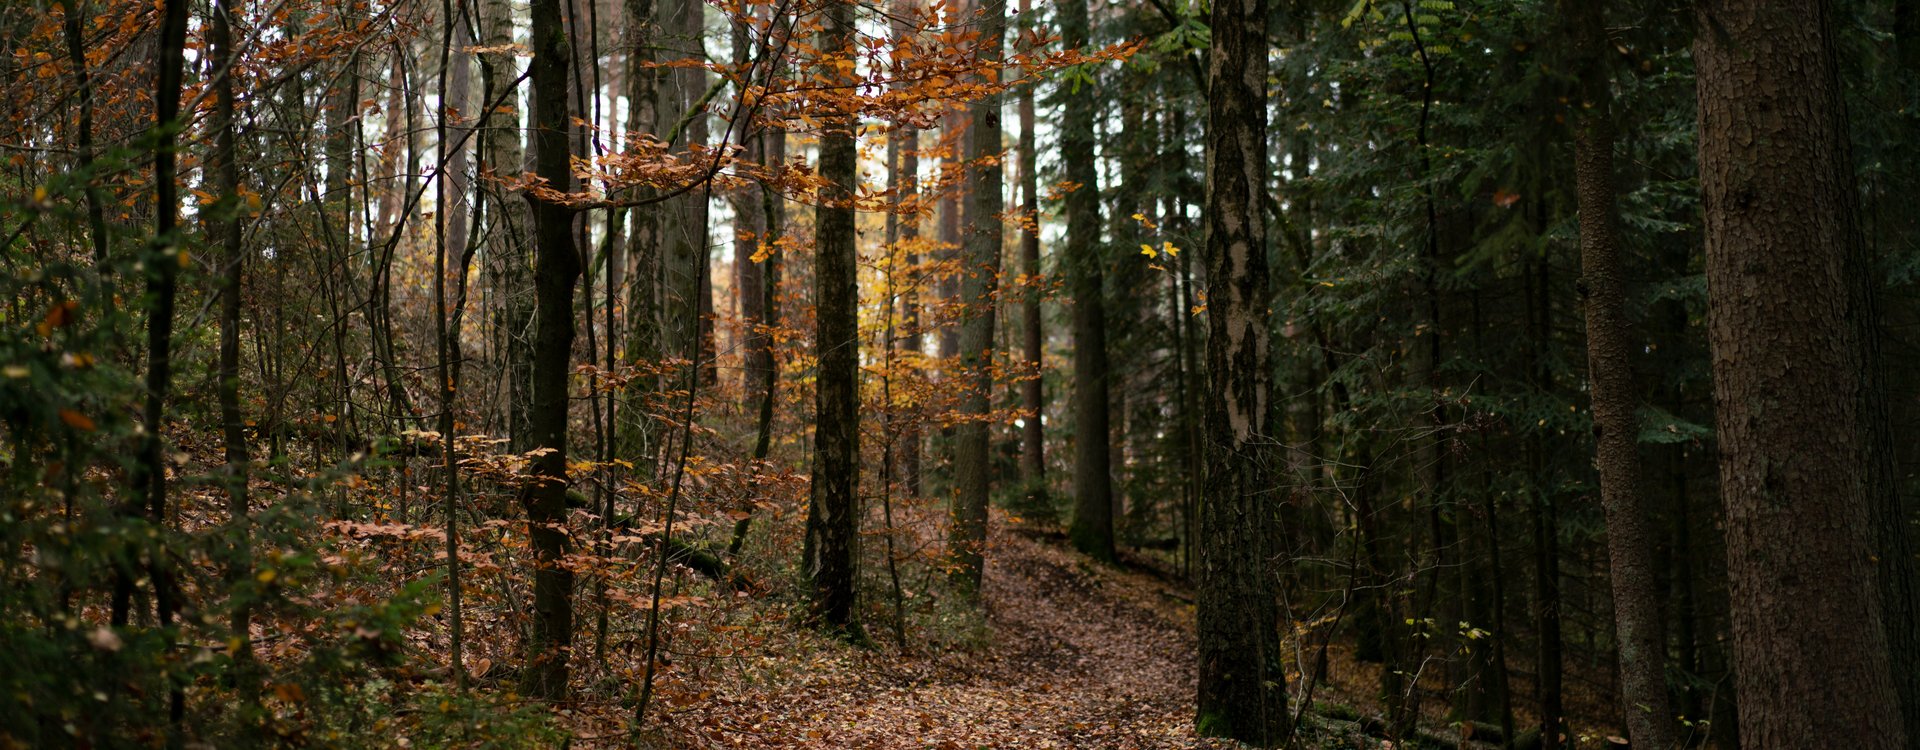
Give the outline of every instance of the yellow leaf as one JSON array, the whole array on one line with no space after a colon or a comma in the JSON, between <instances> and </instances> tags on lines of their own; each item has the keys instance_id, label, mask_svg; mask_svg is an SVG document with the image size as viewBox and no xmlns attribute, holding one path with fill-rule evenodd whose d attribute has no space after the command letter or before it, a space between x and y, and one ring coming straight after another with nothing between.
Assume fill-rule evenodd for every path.
<instances>
[{"instance_id":1,"label":"yellow leaf","mask_svg":"<svg viewBox=\"0 0 1920 750\"><path fill-rule=\"evenodd\" d=\"M1157 257L1158 253L1155 249L1148 245L1142 244L1141 246L1141 254L1150 258Z\"/></svg>"},{"instance_id":2,"label":"yellow leaf","mask_svg":"<svg viewBox=\"0 0 1920 750\"><path fill-rule=\"evenodd\" d=\"M264 584L269 584L277 578L277 571L269 568L261 570L255 577L258 582Z\"/></svg>"}]
</instances>

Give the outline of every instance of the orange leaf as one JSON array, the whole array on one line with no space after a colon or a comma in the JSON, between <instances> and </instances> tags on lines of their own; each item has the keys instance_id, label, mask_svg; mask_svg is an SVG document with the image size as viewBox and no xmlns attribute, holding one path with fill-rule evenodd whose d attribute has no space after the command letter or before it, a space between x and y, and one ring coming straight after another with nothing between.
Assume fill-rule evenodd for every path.
<instances>
[{"instance_id":1,"label":"orange leaf","mask_svg":"<svg viewBox=\"0 0 1920 750\"><path fill-rule=\"evenodd\" d=\"M96 429L96 425L89 417L75 410L63 408L59 410L59 418L68 426L81 431L92 431Z\"/></svg>"}]
</instances>

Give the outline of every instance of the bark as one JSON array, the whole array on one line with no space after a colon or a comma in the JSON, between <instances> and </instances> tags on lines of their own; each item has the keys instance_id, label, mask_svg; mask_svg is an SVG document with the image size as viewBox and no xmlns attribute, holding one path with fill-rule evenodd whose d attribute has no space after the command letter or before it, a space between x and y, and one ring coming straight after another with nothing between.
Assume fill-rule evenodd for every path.
<instances>
[{"instance_id":1,"label":"bark","mask_svg":"<svg viewBox=\"0 0 1920 750\"><path fill-rule=\"evenodd\" d=\"M75 77L78 117L76 132L76 169L83 174L90 173L94 167L94 92L89 73L84 39L82 11L75 0L62 0L63 30L69 58ZM85 192L89 233L96 267L103 271L108 259L109 244L105 221L102 191L88 180Z\"/></svg>"},{"instance_id":2,"label":"bark","mask_svg":"<svg viewBox=\"0 0 1920 750\"><path fill-rule=\"evenodd\" d=\"M1033 372L1031 378L1021 384L1021 408L1026 412L1022 428L1021 473L1029 512L1050 515L1045 467L1043 419L1045 410L1043 387L1044 358L1041 307L1043 274L1040 263L1036 124L1034 86L1029 84L1020 91L1018 109L1020 123L1019 168L1023 223L1020 245L1020 267L1027 284L1022 291L1021 306L1023 357ZM1032 0L1020 0L1020 18L1029 18Z\"/></svg>"},{"instance_id":3,"label":"bark","mask_svg":"<svg viewBox=\"0 0 1920 750\"><path fill-rule=\"evenodd\" d=\"M977 99L968 105L968 195L960 276L960 299L966 307L959 336L960 411L963 421L955 427L954 475L956 484L948 551L956 564L956 578L967 595L977 596L983 570L990 486L989 417L991 406L995 316L1000 259L1002 248L1003 174L999 161L1003 128L1000 111L1000 97L996 92ZM980 32L978 54L986 84L997 84L1003 53L1006 18L1004 6L983 3L975 11L974 21Z\"/></svg>"},{"instance_id":4,"label":"bark","mask_svg":"<svg viewBox=\"0 0 1920 750\"><path fill-rule=\"evenodd\" d=\"M741 189L732 196L735 213L734 284L744 345L742 392L755 399L756 427L752 457L755 462L765 461L770 452L774 394L777 387L777 371L767 313L774 303L768 272L772 265L773 237L769 215L777 188L767 182ZM767 160L767 144L772 132L756 132L753 122L741 125L749 134L744 137L745 157L748 162L764 164ZM747 23L736 22L733 28L734 65L744 71L753 58ZM737 556L751 527L752 495L737 522L727 552ZM757 479L750 479L750 488L757 486Z\"/></svg>"},{"instance_id":5,"label":"bark","mask_svg":"<svg viewBox=\"0 0 1920 750\"><path fill-rule=\"evenodd\" d=\"M659 276L660 270L660 218L664 205L644 205L633 208L627 240L625 362L639 368L638 376L626 386L622 412L627 416L618 428L619 454L632 460L641 479L650 478L658 464L661 431L648 402L659 389L660 380L652 369L662 353ZM652 67L658 30L656 18L657 6L654 0L624 0L623 7L624 36L621 46L627 51L626 96L629 107L627 129L635 135L650 134L659 137L661 69Z\"/></svg>"},{"instance_id":6,"label":"bark","mask_svg":"<svg viewBox=\"0 0 1920 750\"><path fill-rule=\"evenodd\" d=\"M1528 472L1536 484L1531 490L1530 509L1534 547L1534 615L1537 634L1535 696L1541 723L1541 747L1545 750L1559 748L1566 729L1563 694L1563 654L1558 510L1551 482L1546 481L1548 443L1542 430L1530 431L1527 441ZM1552 376L1546 364L1550 359L1552 316L1549 260L1542 258L1530 264L1526 290L1534 371L1531 375L1535 392L1552 393Z\"/></svg>"},{"instance_id":7,"label":"bark","mask_svg":"<svg viewBox=\"0 0 1920 750\"><path fill-rule=\"evenodd\" d=\"M1067 234L1064 262L1067 267L1072 304L1075 462L1074 467L1074 511L1070 535L1077 549L1100 560L1114 559L1111 431L1103 273L1104 262L1100 239L1100 202L1094 135L1095 92L1066 90L1061 135L1061 157L1066 179L1077 186L1065 199ZM1086 0L1068 0L1058 5L1063 44L1070 49L1081 49L1089 44L1089 21Z\"/></svg>"},{"instance_id":8,"label":"bark","mask_svg":"<svg viewBox=\"0 0 1920 750\"><path fill-rule=\"evenodd\" d=\"M1206 407L1207 475L1200 510L1200 538L1208 541L1199 548L1197 610L1198 665L1197 729L1202 735L1227 737L1263 747L1279 744L1288 734L1288 710L1274 587L1264 567L1275 550L1267 533L1268 499L1278 495L1277 451L1269 425L1272 382L1267 317L1270 285L1264 219L1266 156L1267 3L1263 0L1217 0L1211 10L1212 43L1208 89L1207 172L1204 255L1208 286L1207 362L1211 388Z\"/></svg>"},{"instance_id":9,"label":"bark","mask_svg":"<svg viewBox=\"0 0 1920 750\"><path fill-rule=\"evenodd\" d=\"M466 123L472 122L474 117L471 102L471 59L465 49L471 46L465 0L447 0L451 17L447 24L452 40L444 55L445 102L441 113L450 121L444 138L448 151L443 158L450 199L443 209L436 203L436 215L444 210L446 215L445 237L447 247L463 253L467 248L470 232L469 217L471 210L470 151L473 145L470 137L465 138Z\"/></svg>"},{"instance_id":10,"label":"bark","mask_svg":"<svg viewBox=\"0 0 1920 750\"><path fill-rule=\"evenodd\" d=\"M912 125L903 125L897 136L904 143L899 164L901 176L899 199L903 205L913 206L913 211L900 217L899 238L907 250L902 262L908 278L901 292L901 313L902 349L913 354L906 359L917 372L924 348L920 292L925 279L922 268L918 173L920 162L920 131ZM902 427L899 470L907 498L916 498L922 495L922 453L924 412L915 408ZM906 0L897 15L907 18L917 18L919 13L918 0ZM909 27L903 19L894 22L896 38L909 32Z\"/></svg>"},{"instance_id":11,"label":"bark","mask_svg":"<svg viewBox=\"0 0 1920 750\"><path fill-rule=\"evenodd\" d=\"M708 263L707 210L706 191L697 189L664 201L657 212L662 280L663 355L708 367L712 364L711 285L701 288L701 264ZM705 69L684 66L668 69L659 76L657 113L661 121L687 119L682 138L673 145L705 143L710 133L706 114L694 112L708 85ZM703 61L704 3L700 0L666 0L659 6L659 45L665 52L663 62L686 59Z\"/></svg>"},{"instance_id":12,"label":"bark","mask_svg":"<svg viewBox=\"0 0 1920 750\"><path fill-rule=\"evenodd\" d=\"M142 416L143 435L128 483L144 502L147 525L157 531L165 528L167 488L164 425L171 384L172 344L178 273L183 264L179 249L176 141L182 124L180 110L188 12L187 0L166 0L162 6L158 40L152 58L156 72L154 134L155 231L147 268L146 291L148 297L146 399ZM165 550L156 544L147 550L158 626L168 632L179 604ZM117 573L109 621L116 626L126 626L134 587L124 567ZM176 726L183 720L185 696L177 685L169 691L169 719ZM122 507L122 515L137 516L141 509L136 502ZM166 648L172 648L170 635Z\"/></svg>"},{"instance_id":13,"label":"bark","mask_svg":"<svg viewBox=\"0 0 1920 750\"><path fill-rule=\"evenodd\" d=\"M1582 275L1581 286L1586 319L1590 387L1598 469L1607 529L1607 546L1621 684L1620 698L1630 741L1637 747L1670 748L1675 743L1665 675L1666 643L1658 574L1653 553L1654 527L1644 503L1638 447L1638 405L1632 368L1633 329L1626 316L1623 272L1621 266L1613 158L1610 77L1606 68L1603 5L1578 0L1561 0L1561 11L1568 24L1578 91L1572 111Z\"/></svg>"},{"instance_id":14,"label":"bark","mask_svg":"<svg viewBox=\"0 0 1920 750\"><path fill-rule=\"evenodd\" d=\"M532 449L529 411L532 401L532 329L534 318L534 297L532 283L532 255L529 238L533 222L529 205L502 185L520 180L526 163L519 118L521 97L518 90L506 96L501 106L483 114L484 139L481 153L481 199L490 202L491 212L487 251L489 283L494 301L494 345L505 392L509 449L521 453ZM484 93L488 103L500 97L501 87L517 86L519 73L516 55L504 48L513 42L513 21L511 0L484 0L481 16L481 46L504 50L480 55Z\"/></svg>"},{"instance_id":15,"label":"bark","mask_svg":"<svg viewBox=\"0 0 1920 750\"><path fill-rule=\"evenodd\" d=\"M816 352L819 363L816 399L815 460L811 486L811 510L808 518L804 569L812 581L817 610L829 627L852 636L858 633L855 605L857 576L859 443L858 392L857 258L853 198L858 186L856 118L838 111L823 120L819 171L826 184L821 188L815 221L816 245L815 289L816 305ZM830 62L853 57L854 5L850 0L836 0L828 6L818 43L828 81L839 79Z\"/></svg>"},{"instance_id":16,"label":"bark","mask_svg":"<svg viewBox=\"0 0 1920 750\"><path fill-rule=\"evenodd\" d=\"M210 242L218 242L223 251L218 279L220 304L217 391L222 426L229 521L234 533L226 567L227 584L237 589L251 578L248 480L250 452L239 396L242 286L245 263L242 218L246 204L241 195L233 73L232 6L224 0L213 8L208 40L211 48L211 66L217 78L212 128L216 138L208 169L216 183L220 202L209 214ZM251 662L250 608L244 601L233 606L229 626L238 646L232 650L243 663Z\"/></svg>"},{"instance_id":17,"label":"bark","mask_svg":"<svg viewBox=\"0 0 1920 750\"><path fill-rule=\"evenodd\" d=\"M1909 295L1893 293L1884 286L1888 275L1873 248L1884 244L1856 242L1849 253L1854 265L1847 273L1850 291L1861 312L1854 318L1866 379L1861 406L1868 454L1868 479L1871 524L1874 530L1880 595L1893 673L1908 734L1908 750L1920 750L1920 538L1916 538L1913 495L1900 479L1920 464L1920 453L1909 439L1904 451L1897 447L1893 425L1920 421L1920 384L1911 368L1889 369L1887 351L1902 349L1900 332L1914 330L1920 312ZM1894 109L1903 108L1920 89L1920 9L1913 0L1895 0L1894 42L1900 67ZM1903 203L1915 185L1914 171L1897 170L1881 198L1898 218L1891 222L1892 247L1910 247L1920 232L1920 217ZM1911 116L1903 118L1905 138L1893 150L1893 163L1910 163L1920 155L1920 127Z\"/></svg>"},{"instance_id":18,"label":"bark","mask_svg":"<svg viewBox=\"0 0 1920 750\"><path fill-rule=\"evenodd\" d=\"M536 332L533 353L533 402L528 418L533 447L542 451L531 464L533 479L522 495L527 508L535 570L532 630L522 688L528 694L549 701L567 697L572 639L572 590L574 574L563 560L570 546L566 529L567 487L568 382L574 333L573 296L582 269L571 226L572 210L527 194L533 210L536 235L535 258ZM533 58L530 64L533 108L530 121L536 174L554 190L572 190L569 133L571 118L567 84L570 49L563 25L560 0L534 0L530 6Z\"/></svg>"},{"instance_id":19,"label":"bark","mask_svg":"<svg viewBox=\"0 0 1920 750\"><path fill-rule=\"evenodd\" d=\"M441 469L445 484L442 501L447 563L447 588L450 664L457 690L464 691L468 685L463 653L464 643L458 515L460 488L455 439L456 429L455 411L458 394L457 354L459 350L458 323L449 316L447 259L450 246L465 251L466 235L465 212L451 205L465 194L465 143L455 146L447 121L463 107L466 95L465 54L454 55L453 48L464 40L450 0L442 0L441 86L449 91L449 101L436 116L437 161L445 166L447 174L435 183L436 240L433 281L438 365L436 393L441 450ZM458 268L463 291L467 267L463 261Z\"/></svg>"},{"instance_id":20,"label":"bark","mask_svg":"<svg viewBox=\"0 0 1920 750\"><path fill-rule=\"evenodd\" d=\"M1863 374L1874 348L1858 334L1860 318L1872 315L1850 291L1848 276L1861 254L1854 185L1830 4L1761 0L1710 0L1699 5L1695 47L1700 123L1699 151L1709 297L1708 323L1726 524L1735 681L1743 745L1756 748L1845 747L1872 749L1906 747L1906 732L1892 675L1870 527L1874 471L1861 406L1878 378Z\"/></svg>"}]
</instances>

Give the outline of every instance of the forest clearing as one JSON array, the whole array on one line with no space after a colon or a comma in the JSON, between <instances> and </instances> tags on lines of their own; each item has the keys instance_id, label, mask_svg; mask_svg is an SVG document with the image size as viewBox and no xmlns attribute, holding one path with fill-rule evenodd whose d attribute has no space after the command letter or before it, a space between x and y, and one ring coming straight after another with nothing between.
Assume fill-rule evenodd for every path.
<instances>
[{"instance_id":1,"label":"forest clearing","mask_svg":"<svg viewBox=\"0 0 1920 750\"><path fill-rule=\"evenodd\" d=\"M1920 0L0 0L0 748L1095 748L1920 750L1920 229Z\"/></svg>"}]
</instances>

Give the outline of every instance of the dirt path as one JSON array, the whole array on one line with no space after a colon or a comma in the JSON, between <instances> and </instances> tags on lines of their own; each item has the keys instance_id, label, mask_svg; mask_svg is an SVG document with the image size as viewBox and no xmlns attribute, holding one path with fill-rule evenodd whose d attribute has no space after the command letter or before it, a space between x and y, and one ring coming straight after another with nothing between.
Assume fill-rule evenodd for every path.
<instances>
[{"instance_id":1,"label":"dirt path","mask_svg":"<svg viewBox=\"0 0 1920 750\"><path fill-rule=\"evenodd\" d=\"M912 656L828 646L785 679L769 680L752 690L724 690L674 721L707 747L910 748L1181 748L1217 746L1194 739L1190 726L1195 677L1192 662L1191 608L1170 587L1149 576L1091 564L1054 543L996 529L984 589L990 632L984 649L933 656Z\"/></svg>"}]
</instances>

